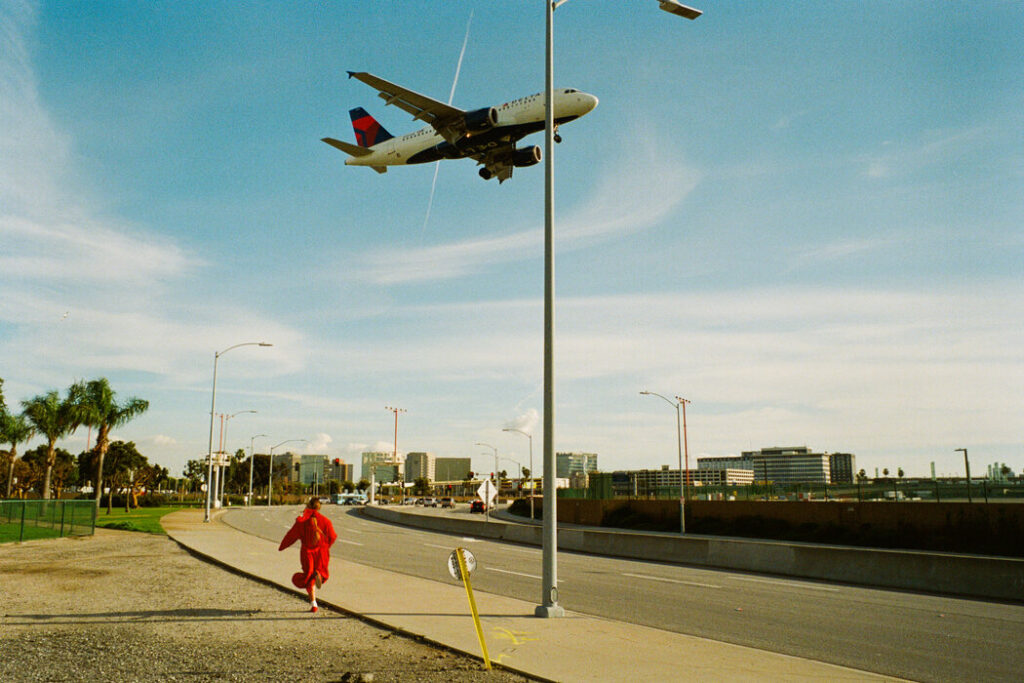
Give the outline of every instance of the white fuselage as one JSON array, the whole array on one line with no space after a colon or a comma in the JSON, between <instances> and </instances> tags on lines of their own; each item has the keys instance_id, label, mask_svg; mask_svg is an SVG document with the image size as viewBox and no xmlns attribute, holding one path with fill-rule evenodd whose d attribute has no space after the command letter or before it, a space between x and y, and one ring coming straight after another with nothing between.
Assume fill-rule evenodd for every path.
<instances>
[{"instance_id":1,"label":"white fuselage","mask_svg":"<svg viewBox=\"0 0 1024 683\"><path fill-rule=\"evenodd\" d=\"M545 106L543 94L535 94L495 106L497 120L494 126L484 131L466 135L466 139L474 137L492 141L488 144L498 145L497 139L507 144L533 132L543 129L545 124ZM376 167L407 164L415 155L447 142L431 125L414 132L389 139L369 148L372 153L345 159L347 165ZM593 110L599 102L595 96L573 89L563 89L554 91L554 109L556 124L578 118ZM461 156L471 156L467 153Z\"/></svg>"}]
</instances>

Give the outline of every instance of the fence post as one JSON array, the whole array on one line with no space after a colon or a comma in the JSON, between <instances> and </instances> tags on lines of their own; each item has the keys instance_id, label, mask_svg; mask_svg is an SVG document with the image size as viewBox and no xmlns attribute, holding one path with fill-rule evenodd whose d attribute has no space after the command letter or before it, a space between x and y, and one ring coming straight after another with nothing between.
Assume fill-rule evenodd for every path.
<instances>
[{"instance_id":1,"label":"fence post","mask_svg":"<svg viewBox=\"0 0 1024 683\"><path fill-rule=\"evenodd\" d=\"M63 537L65 517L66 505L66 501L61 501L61 521L60 526L59 537Z\"/></svg>"},{"instance_id":2,"label":"fence post","mask_svg":"<svg viewBox=\"0 0 1024 683\"><path fill-rule=\"evenodd\" d=\"M19 543L23 542L24 538L25 520L27 504L23 499L21 502L22 506L22 511L20 528Z\"/></svg>"}]
</instances>

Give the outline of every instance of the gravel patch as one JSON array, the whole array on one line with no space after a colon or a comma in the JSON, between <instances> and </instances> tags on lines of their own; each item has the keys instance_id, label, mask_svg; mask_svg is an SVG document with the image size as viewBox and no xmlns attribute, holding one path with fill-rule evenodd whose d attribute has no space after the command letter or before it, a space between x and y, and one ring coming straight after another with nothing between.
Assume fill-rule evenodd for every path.
<instances>
[{"instance_id":1,"label":"gravel patch","mask_svg":"<svg viewBox=\"0 0 1024 683\"><path fill-rule=\"evenodd\" d=\"M97 528L95 536L0 545L0 681L371 681L375 683L414 681L425 683L475 681L502 682L531 680L503 670L484 671L481 661L419 642L321 607L319 614L310 614L304 596L289 594L206 563L190 555L167 537Z\"/></svg>"}]
</instances>

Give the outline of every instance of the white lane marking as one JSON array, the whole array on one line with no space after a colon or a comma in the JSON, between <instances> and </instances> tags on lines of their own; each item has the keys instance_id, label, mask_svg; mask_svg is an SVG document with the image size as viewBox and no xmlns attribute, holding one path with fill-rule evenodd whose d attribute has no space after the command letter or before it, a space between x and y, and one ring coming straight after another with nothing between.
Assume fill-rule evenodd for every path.
<instances>
[{"instance_id":1,"label":"white lane marking","mask_svg":"<svg viewBox=\"0 0 1024 683\"><path fill-rule=\"evenodd\" d=\"M428 547L437 548L452 551L454 551L454 547L450 546L441 545L437 544L424 543L421 545Z\"/></svg>"},{"instance_id":2,"label":"white lane marking","mask_svg":"<svg viewBox=\"0 0 1024 683\"><path fill-rule=\"evenodd\" d=\"M538 580L542 580L541 576L534 575L520 572L489 567L485 567L486 570L496 572L513 575L534 579ZM563 583L565 581L560 579L559 583Z\"/></svg>"},{"instance_id":3,"label":"white lane marking","mask_svg":"<svg viewBox=\"0 0 1024 683\"><path fill-rule=\"evenodd\" d=\"M351 545L359 546L363 546L365 544L359 542L351 541L344 539L338 538L337 541L343 543Z\"/></svg>"},{"instance_id":4,"label":"white lane marking","mask_svg":"<svg viewBox=\"0 0 1024 683\"><path fill-rule=\"evenodd\" d=\"M630 573L622 573L622 576L650 580L691 586L718 589L722 586L712 584L661 577L650 575Z\"/></svg>"},{"instance_id":5,"label":"white lane marking","mask_svg":"<svg viewBox=\"0 0 1024 683\"><path fill-rule=\"evenodd\" d=\"M802 588L830 592L838 592L841 590L836 588L806 583L787 581L746 577L733 576L735 580L784 586L792 588Z\"/></svg>"},{"instance_id":6,"label":"white lane marking","mask_svg":"<svg viewBox=\"0 0 1024 683\"><path fill-rule=\"evenodd\" d=\"M476 539L471 537L462 537L464 538L460 539L466 542L480 542Z\"/></svg>"}]
</instances>

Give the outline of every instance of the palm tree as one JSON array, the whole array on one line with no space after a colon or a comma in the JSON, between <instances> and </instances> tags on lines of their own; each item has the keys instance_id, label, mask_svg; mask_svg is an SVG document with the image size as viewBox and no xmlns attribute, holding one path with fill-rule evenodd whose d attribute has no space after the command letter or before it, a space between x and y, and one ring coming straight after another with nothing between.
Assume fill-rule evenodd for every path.
<instances>
[{"instance_id":1,"label":"palm tree","mask_svg":"<svg viewBox=\"0 0 1024 683\"><path fill-rule=\"evenodd\" d=\"M9 499L11 495L14 467L17 456L17 445L27 441L34 436L35 430L24 414L15 416L5 412L0 417L0 443L9 443L11 447L8 454L9 460L5 497Z\"/></svg>"},{"instance_id":2,"label":"palm tree","mask_svg":"<svg viewBox=\"0 0 1024 683\"><path fill-rule=\"evenodd\" d=\"M77 416L81 423L97 429L97 435L95 445L96 457L95 498L97 507L101 505L102 482L104 458L109 448L109 436L112 429L123 426L148 409L149 401L131 397L119 405L115 398L116 394L111 388L106 378L100 378L86 383L78 382L72 388L77 408Z\"/></svg>"},{"instance_id":3,"label":"palm tree","mask_svg":"<svg viewBox=\"0 0 1024 683\"><path fill-rule=\"evenodd\" d=\"M50 487L52 471L56 457L56 442L75 430L79 424L75 415L71 389L67 400L62 400L58 391L52 390L47 393L22 402L24 416L31 424L35 431L45 436L47 440L47 447L45 463L45 472L42 495L43 499L49 499L51 495Z\"/></svg>"}]
</instances>

